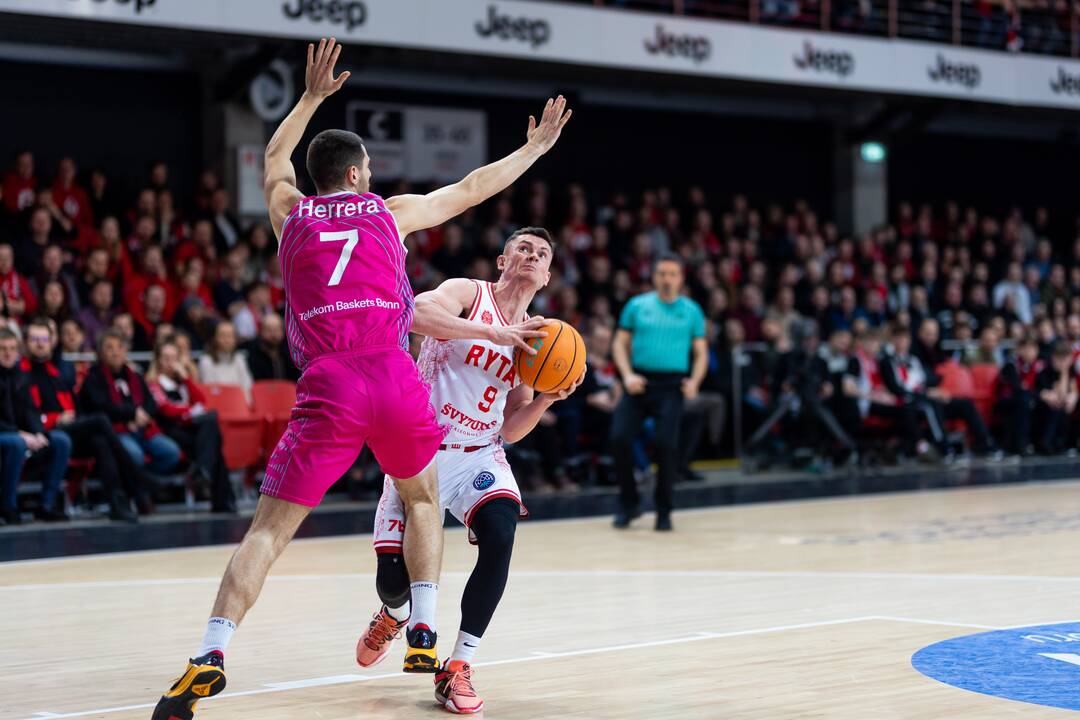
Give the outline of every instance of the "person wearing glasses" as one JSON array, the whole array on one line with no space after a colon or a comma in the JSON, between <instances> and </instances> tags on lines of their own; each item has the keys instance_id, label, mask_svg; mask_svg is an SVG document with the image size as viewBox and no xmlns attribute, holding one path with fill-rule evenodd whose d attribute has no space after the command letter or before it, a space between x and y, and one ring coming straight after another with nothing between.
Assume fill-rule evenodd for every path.
<instances>
[{"instance_id":1,"label":"person wearing glasses","mask_svg":"<svg viewBox=\"0 0 1080 720\"><path fill-rule=\"evenodd\" d=\"M25 328L26 356L21 359L21 368L30 380L30 393L46 432L66 435L70 443L73 458L94 458L93 474L100 479L110 508L109 517L118 521L135 522L137 518L131 507L132 498L143 511L149 510L149 482L142 470L136 466L122 445L107 416L103 413L80 413L70 384L53 361L56 339L47 319L40 318L31 321Z\"/></svg>"}]
</instances>

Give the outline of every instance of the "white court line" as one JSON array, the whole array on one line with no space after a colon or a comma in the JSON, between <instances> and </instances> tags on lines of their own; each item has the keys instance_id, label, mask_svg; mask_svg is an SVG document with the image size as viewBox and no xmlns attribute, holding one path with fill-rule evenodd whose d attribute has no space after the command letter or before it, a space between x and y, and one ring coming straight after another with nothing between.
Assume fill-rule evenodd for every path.
<instances>
[{"instance_id":1,"label":"white court line","mask_svg":"<svg viewBox=\"0 0 1080 720\"><path fill-rule=\"evenodd\" d=\"M848 571L750 571L728 570L595 570L512 571L512 577L519 578L577 577L674 578L682 577L691 578L816 579L841 579L942 581L1067 582L1080 582L1080 576L1045 576L866 572ZM210 577L142 579L6 585L0 585L0 590L37 590L171 586L187 584L220 583L221 577ZM369 579L374 577L374 573L335 573L319 574L271 575L266 580L280 582L349 579ZM462 571L449 571L441 574L445 577L466 577L469 573Z\"/></svg>"},{"instance_id":2,"label":"white court line","mask_svg":"<svg viewBox=\"0 0 1080 720\"><path fill-rule=\"evenodd\" d=\"M300 689L321 686L362 681L366 679L365 676L354 674L345 674L347 675L330 676L305 680L275 683L268 683L264 687L280 690Z\"/></svg>"},{"instance_id":3,"label":"white court line","mask_svg":"<svg viewBox=\"0 0 1080 720\"><path fill-rule=\"evenodd\" d=\"M953 627L964 627L977 629L994 630L1005 629L999 626L995 626L949 621L941 621L892 616L873 616L872 619L879 620L922 624ZM1022 625L1017 627L1026 627Z\"/></svg>"},{"instance_id":4,"label":"white court line","mask_svg":"<svg viewBox=\"0 0 1080 720\"><path fill-rule=\"evenodd\" d=\"M528 656L480 663L476 663L474 667L487 667L593 654L663 646L708 640L822 627L853 623L877 619L872 617L857 617L855 618L831 620L720 633L701 633L690 636L645 642L590 648L575 651L534 653ZM378 680L403 677L401 672L370 676L354 675L336 676L270 684L258 689L228 693L201 701L205 703L228 698L267 694L323 685L368 682ZM71 718L153 708L156 703L145 703L134 705L105 708L67 713L56 713L38 712L24 720L38 720L43 717L50 718Z\"/></svg>"}]
</instances>

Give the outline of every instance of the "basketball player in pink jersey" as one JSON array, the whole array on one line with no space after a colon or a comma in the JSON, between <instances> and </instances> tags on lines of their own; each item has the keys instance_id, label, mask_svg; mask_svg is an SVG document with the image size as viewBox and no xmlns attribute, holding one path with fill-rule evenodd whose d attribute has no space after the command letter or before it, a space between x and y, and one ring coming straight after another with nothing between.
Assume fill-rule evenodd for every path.
<instances>
[{"instance_id":1,"label":"basketball player in pink jersey","mask_svg":"<svg viewBox=\"0 0 1080 720\"><path fill-rule=\"evenodd\" d=\"M517 379L512 360L515 347L499 337L502 330L524 320L535 294L549 282L553 248L547 230L531 227L518 230L508 238L496 263L501 273L497 283L454 278L417 297L414 331L426 335L417 364L426 382L430 383L437 416L447 433L437 452L440 512L448 510L469 529L469 540L478 546L478 558L461 600L461 627L452 655L435 678L437 701L450 712L466 714L480 712L484 703L472 687L470 662L495 611L506 584L518 517L527 514L515 479L502 448L502 441L516 442L529 433L553 403L568 396L578 385L564 392L536 395ZM376 516L374 542L378 560L376 588L383 605L357 644L357 662L368 668L384 659L392 642L416 610L410 599L411 560L401 553L412 519L394 482L387 476Z\"/></svg>"},{"instance_id":2,"label":"basketball player in pink jersey","mask_svg":"<svg viewBox=\"0 0 1080 720\"><path fill-rule=\"evenodd\" d=\"M555 143L570 115L564 99L549 100L539 123L530 118L525 145L503 159L472 172L463 180L425 195L406 195L385 199L370 192L369 158L358 135L331 129L316 135L307 149L307 167L319 195L307 198L298 189L290 158L320 102L341 88L350 73L333 76L341 48L333 38L308 47L305 94L269 141L265 157L265 192L272 225L280 240L279 254L286 297L285 319L290 351L302 374L290 423L270 458L253 522L225 572L200 651L156 706L152 720L190 720L198 700L218 694L225 687L224 652L235 629L259 595L268 570L328 488L346 472L366 441L392 481L410 518L402 549L412 573L406 672L438 671L434 616L442 550L442 536L435 454L446 433L437 421L428 390L407 351L415 301L405 271L405 235L440 224L508 187ZM497 327L491 336L502 345L530 350L527 341L539 335L540 319Z\"/></svg>"}]
</instances>

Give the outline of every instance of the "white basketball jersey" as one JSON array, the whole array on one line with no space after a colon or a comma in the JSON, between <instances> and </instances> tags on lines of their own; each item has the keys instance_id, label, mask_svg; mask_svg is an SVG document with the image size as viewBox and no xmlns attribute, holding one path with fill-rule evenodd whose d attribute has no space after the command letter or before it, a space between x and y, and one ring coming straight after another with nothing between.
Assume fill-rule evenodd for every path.
<instances>
[{"instance_id":1,"label":"white basketball jersey","mask_svg":"<svg viewBox=\"0 0 1080 720\"><path fill-rule=\"evenodd\" d=\"M504 410L507 393L519 384L513 365L513 346L501 346L485 340L440 340L428 337L423 341L417 365L423 378L432 387L431 401L440 424L449 429L444 443L449 446L482 446L496 441L504 419ZM495 302L491 283L473 280L477 287L477 293L468 319L491 325L510 325Z\"/></svg>"}]
</instances>

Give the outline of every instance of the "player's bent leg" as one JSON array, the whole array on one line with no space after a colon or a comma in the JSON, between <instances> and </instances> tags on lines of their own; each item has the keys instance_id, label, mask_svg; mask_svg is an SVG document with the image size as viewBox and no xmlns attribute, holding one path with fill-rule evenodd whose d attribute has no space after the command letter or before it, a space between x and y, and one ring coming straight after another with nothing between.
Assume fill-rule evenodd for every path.
<instances>
[{"instance_id":1,"label":"player's bent leg","mask_svg":"<svg viewBox=\"0 0 1080 720\"><path fill-rule=\"evenodd\" d=\"M519 503L512 498L500 497L487 502L475 511L471 519L470 528L477 539L478 557L463 594L461 604L461 627L453 653L435 678L435 696L438 703L452 713L471 714L482 710L484 702L473 687L471 664L479 643L491 620L504 592L507 580L520 509Z\"/></svg>"},{"instance_id":2,"label":"player's bent leg","mask_svg":"<svg viewBox=\"0 0 1080 720\"><path fill-rule=\"evenodd\" d=\"M189 720L193 718L196 704L201 699L219 694L225 688L224 650L233 631L256 600L271 566L286 546L310 511L309 507L263 495L260 499L251 526L229 563L217 595L208 629L197 657L191 659L181 675L161 698L154 710L152 720Z\"/></svg>"},{"instance_id":3,"label":"player's bent leg","mask_svg":"<svg viewBox=\"0 0 1080 720\"><path fill-rule=\"evenodd\" d=\"M376 588L383 605L374 615L372 620L358 642L356 653L357 663L363 667L371 667L384 660L392 646L394 640L399 637L409 618L410 585L408 573L402 553L379 553L378 558Z\"/></svg>"},{"instance_id":4,"label":"player's bent leg","mask_svg":"<svg viewBox=\"0 0 1080 720\"><path fill-rule=\"evenodd\" d=\"M436 464L433 460L422 472L413 478L403 479L394 478L395 485L404 505L406 518L403 545L405 564L409 568L412 611L406 635L409 645L403 667L405 672L436 672L438 668L435 620L437 594L443 547L442 511L439 499Z\"/></svg>"}]
</instances>

